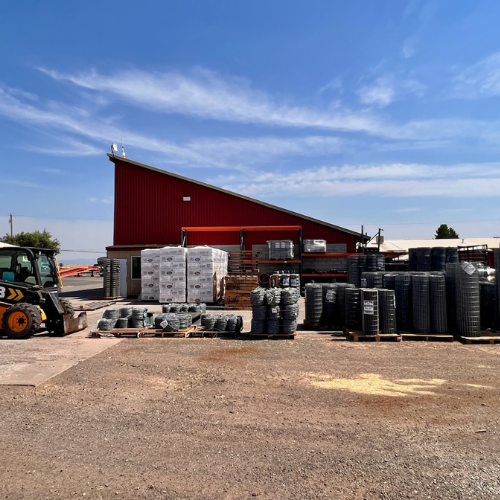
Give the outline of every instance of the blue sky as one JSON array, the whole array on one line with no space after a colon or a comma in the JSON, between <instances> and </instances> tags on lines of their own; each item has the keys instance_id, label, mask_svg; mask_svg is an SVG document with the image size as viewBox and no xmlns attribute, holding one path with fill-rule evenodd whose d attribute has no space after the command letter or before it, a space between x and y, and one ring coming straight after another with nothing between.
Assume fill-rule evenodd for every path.
<instances>
[{"instance_id":1,"label":"blue sky","mask_svg":"<svg viewBox=\"0 0 500 500\"><path fill-rule=\"evenodd\" d=\"M355 230L363 225L370 235L382 227L386 238L431 238L441 222L453 226L461 237L500 237L500 33L497 26L500 15L500 1L353 0L349 1L209 1L85 1L5 2L0 22L0 141L3 155L0 191L0 234L10 232L9 213L14 214L14 232L47 229L62 242L61 260L97 257L112 240L113 196L113 166L106 157L111 143L123 141L128 158L216 185Z\"/></svg>"}]
</instances>

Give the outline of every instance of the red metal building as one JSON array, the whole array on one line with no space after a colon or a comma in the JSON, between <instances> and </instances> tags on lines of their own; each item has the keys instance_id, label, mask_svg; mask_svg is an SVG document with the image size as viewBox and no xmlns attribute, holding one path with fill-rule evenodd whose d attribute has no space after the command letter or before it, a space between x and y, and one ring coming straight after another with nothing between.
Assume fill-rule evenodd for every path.
<instances>
[{"instance_id":1,"label":"red metal building","mask_svg":"<svg viewBox=\"0 0 500 500\"><path fill-rule=\"evenodd\" d=\"M181 227L231 226L302 226L302 239L324 239L330 244L345 244L347 252L354 252L357 242L361 241L362 234L266 203L201 182L124 158L108 154L109 160L115 164L115 202L113 246L107 248L109 257L124 258L139 254L139 249L181 244ZM203 245L224 246L241 244L238 231L189 232L188 245ZM245 248L251 250L254 244L265 244L268 239L290 239L297 243L297 231L281 232L272 235L268 232L254 231L245 236Z\"/></svg>"}]
</instances>

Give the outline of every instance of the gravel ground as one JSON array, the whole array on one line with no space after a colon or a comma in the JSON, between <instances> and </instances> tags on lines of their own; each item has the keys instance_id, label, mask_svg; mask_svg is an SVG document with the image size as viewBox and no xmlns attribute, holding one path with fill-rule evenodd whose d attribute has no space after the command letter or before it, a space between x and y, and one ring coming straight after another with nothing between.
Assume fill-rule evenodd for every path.
<instances>
[{"instance_id":1,"label":"gravel ground","mask_svg":"<svg viewBox=\"0 0 500 500\"><path fill-rule=\"evenodd\" d=\"M314 498L387 499L416 498L465 499L500 498L499 386L500 346L418 342L388 343L350 343L325 335L303 333L294 340L254 341L211 339L129 339L118 344L34 388L0 386L0 450L3 465L0 470L0 498L87 498L262 499ZM88 342L107 342L104 338Z\"/></svg>"}]
</instances>

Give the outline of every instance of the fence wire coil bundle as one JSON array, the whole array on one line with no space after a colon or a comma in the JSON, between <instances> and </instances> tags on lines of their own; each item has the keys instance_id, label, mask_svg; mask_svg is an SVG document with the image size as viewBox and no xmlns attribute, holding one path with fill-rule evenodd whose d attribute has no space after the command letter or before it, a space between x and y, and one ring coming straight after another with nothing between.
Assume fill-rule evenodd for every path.
<instances>
[{"instance_id":1,"label":"fence wire coil bundle","mask_svg":"<svg viewBox=\"0 0 500 500\"><path fill-rule=\"evenodd\" d=\"M384 272L377 271L371 272L368 271L363 273L361 279L366 288L383 288L383 280Z\"/></svg>"},{"instance_id":2,"label":"fence wire coil bundle","mask_svg":"<svg viewBox=\"0 0 500 500\"><path fill-rule=\"evenodd\" d=\"M269 335L276 335L280 334L280 320L274 319L268 319L267 324L267 332L265 332Z\"/></svg>"},{"instance_id":3,"label":"fence wire coil bundle","mask_svg":"<svg viewBox=\"0 0 500 500\"><path fill-rule=\"evenodd\" d=\"M417 269L417 249L415 248L409 248L408 251L408 268L410 272L418 270Z\"/></svg>"},{"instance_id":4,"label":"fence wire coil bundle","mask_svg":"<svg viewBox=\"0 0 500 500\"><path fill-rule=\"evenodd\" d=\"M284 321L285 320L291 321L295 320L296 321L298 317L299 311L299 305L297 304L291 304L289 305L281 306L281 315Z\"/></svg>"},{"instance_id":5,"label":"fence wire coil bundle","mask_svg":"<svg viewBox=\"0 0 500 500\"><path fill-rule=\"evenodd\" d=\"M438 274L434 273L429 275L429 288L430 310L431 333L444 334L448 332L447 315L446 286L445 275L442 273Z\"/></svg>"},{"instance_id":6,"label":"fence wire coil bundle","mask_svg":"<svg viewBox=\"0 0 500 500\"><path fill-rule=\"evenodd\" d=\"M358 288L346 288L344 292L345 294L345 327L350 330L360 330L362 326L361 315L361 290Z\"/></svg>"},{"instance_id":7,"label":"fence wire coil bundle","mask_svg":"<svg viewBox=\"0 0 500 500\"><path fill-rule=\"evenodd\" d=\"M262 334L266 333L267 327L267 321L255 320L257 319L252 318L251 323L251 333L258 334Z\"/></svg>"},{"instance_id":8,"label":"fence wire coil bundle","mask_svg":"<svg viewBox=\"0 0 500 500\"><path fill-rule=\"evenodd\" d=\"M119 309L119 317L122 318L128 318L132 317L132 307L124 307Z\"/></svg>"},{"instance_id":9,"label":"fence wire coil bundle","mask_svg":"<svg viewBox=\"0 0 500 500\"><path fill-rule=\"evenodd\" d=\"M411 277L408 272L395 276L395 291L397 308L396 309L396 321L399 331L404 331L411 332L413 327L412 308Z\"/></svg>"},{"instance_id":10,"label":"fence wire coil bundle","mask_svg":"<svg viewBox=\"0 0 500 500\"><path fill-rule=\"evenodd\" d=\"M429 276L426 274L422 274L412 273L411 277L412 287L413 320L413 333L426 334L430 333L430 314L429 291Z\"/></svg>"},{"instance_id":11,"label":"fence wire coil bundle","mask_svg":"<svg viewBox=\"0 0 500 500\"><path fill-rule=\"evenodd\" d=\"M451 263L459 263L458 247L447 247L446 250L446 264Z\"/></svg>"},{"instance_id":12,"label":"fence wire coil bundle","mask_svg":"<svg viewBox=\"0 0 500 500\"><path fill-rule=\"evenodd\" d=\"M286 305L295 304L297 303L300 296L300 293L298 289L294 288L289 288L285 290L282 290L281 295L281 305Z\"/></svg>"},{"instance_id":13,"label":"fence wire coil bundle","mask_svg":"<svg viewBox=\"0 0 500 500\"><path fill-rule=\"evenodd\" d=\"M361 289L361 303L362 325L362 330L365 335L379 335L379 310L378 289Z\"/></svg>"},{"instance_id":14,"label":"fence wire coil bundle","mask_svg":"<svg viewBox=\"0 0 500 500\"><path fill-rule=\"evenodd\" d=\"M267 311L267 316L268 320L277 320L281 319L281 311L280 306L275 305L277 306L268 306Z\"/></svg>"},{"instance_id":15,"label":"fence wire coil bundle","mask_svg":"<svg viewBox=\"0 0 500 500\"><path fill-rule=\"evenodd\" d=\"M107 309L103 312L102 317L102 318L106 319L110 319L116 321L120 316L120 310L118 309Z\"/></svg>"},{"instance_id":16,"label":"fence wire coil bundle","mask_svg":"<svg viewBox=\"0 0 500 500\"><path fill-rule=\"evenodd\" d=\"M322 284L323 302L322 320L321 321L323 325L331 326L336 325L338 321L336 313L336 309L337 293L338 283L326 283Z\"/></svg>"},{"instance_id":17,"label":"fence wire coil bundle","mask_svg":"<svg viewBox=\"0 0 500 500\"><path fill-rule=\"evenodd\" d=\"M346 283L337 283L337 295L336 297L337 301L336 314L336 318L339 324L337 326L343 327L345 323L345 290L349 288L355 288L354 285Z\"/></svg>"},{"instance_id":18,"label":"fence wire coil bundle","mask_svg":"<svg viewBox=\"0 0 500 500\"><path fill-rule=\"evenodd\" d=\"M215 329L215 325L216 319L214 315L210 314L202 314L201 317L201 324L205 329L210 331Z\"/></svg>"},{"instance_id":19,"label":"fence wire coil bundle","mask_svg":"<svg viewBox=\"0 0 500 500\"><path fill-rule=\"evenodd\" d=\"M361 276L359 262L359 255L349 255L347 258L347 282L354 285L359 288L360 282Z\"/></svg>"},{"instance_id":20,"label":"fence wire coil bundle","mask_svg":"<svg viewBox=\"0 0 500 500\"><path fill-rule=\"evenodd\" d=\"M220 331L224 331L226 330L227 322L227 316L223 314L218 314L220 315L216 315L215 328L216 330Z\"/></svg>"},{"instance_id":21,"label":"fence wire coil bundle","mask_svg":"<svg viewBox=\"0 0 500 500\"><path fill-rule=\"evenodd\" d=\"M395 290L395 279L398 273L384 273L382 279L382 288L386 289Z\"/></svg>"},{"instance_id":22,"label":"fence wire coil bundle","mask_svg":"<svg viewBox=\"0 0 500 500\"><path fill-rule=\"evenodd\" d=\"M265 304L265 294L266 290L264 288L258 287L257 287L250 292L250 301L252 306L260 306Z\"/></svg>"},{"instance_id":23,"label":"fence wire coil bundle","mask_svg":"<svg viewBox=\"0 0 500 500\"><path fill-rule=\"evenodd\" d=\"M281 297L282 289L278 288L272 288L265 291L265 303L270 306L275 306L279 305L281 301Z\"/></svg>"},{"instance_id":24,"label":"fence wire coil bundle","mask_svg":"<svg viewBox=\"0 0 500 500\"><path fill-rule=\"evenodd\" d=\"M383 254L374 253L372 254L366 254L366 271L368 272L385 271L385 258Z\"/></svg>"},{"instance_id":25,"label":"fence wire coil bundle","mask_svg":"<svg viewBox=\"0 0 500 500\"><path fill-rule=\"evenodd\" d=\"M226 315L226 331L231 332L235 332L237 331L238 321L238 316L233 314L231 315Z\"/></svg>"},{"instance_id":26,"label":"fence wire coil bundle","mask_svg":"<svg viewBox=\"0 0 500 500\"><path fill-rule=\"evenodd\" d=\"M252 318L259 321L264 321L268 318L267 317L268 306L264 305L260 306L252 306Z\"/></svg>"},{"instance_id":27,"label":"fence wire coil bundle","mask_svg":"<svg viewBox=\"0 0 500 500\"><path fill-rule=\"evenodd\" d=\"M480 336L480 310L479 287L479 280L476 268L470 262L461 262L457 268L457 278L456 282L457 290L457 321L458 331L462 336L473 337Z\"/></svg>"},{"instance_id":28,"label":"fence wire coil bundle","mask_svg":"<svg viewBox=\"0 0 500 500\"><path fill-rule=\"evenodd\" d=\"M486 281L479 282L480 300L480 307L481 329L483 330L491 328L497 328L498 321L497 318L497 294L496 283L493 283Z\"/></svg>"},{"instance_id":29,"label":"fence wire coil bundle","mask_svg":"<svg viewBox=\"0 0 500 500\"><path fill-rule=\"evenodd\" d=\"M97 325L98 330L103 331L107 331L111 330L115 327L117 320L118 319L102 318L98 320Z\"/></svg>"},{"instance_id":30,"label":"fence wire coil bundle","mask_svg":"<svg viewBox=\"0 0 500 500\"><path fill-rule=\"evenodd\" d=\"M319 326L321 322L323 306L323 290L321 284L311 283L307 283L305 286L305 323L309 326Z\"/></svg>"},{"instance_id":31,"label":"fence wire coil bundle","mask_svg":"<svg viewBox=\"0 0 500 500\"><path fill-rule=\"evenodd\" d=\"M393 334L397 333L396 318L396 314L395 291L388 289L379 289L379 324L381 332L387 334Z\"/></svg>"},{"instance_id":32,"label":"fence wire coil bundle","mask_svg":"<svg viewBox=\"0 0 500 500\"><path fill-rule=\"evenodd\" d=\"M293 320L283 319L281 322L280 326L280 330L282 334L289 335L294 333L297 329L297 319Z\"/></svg>"},{"instance_id":33,"label":"fence wire coil bundle","mask_svg":"<svg viewBox=\"0 0 500 500\"><path fill-rule=\"evenodd\" d=\"M416 249L417 259L417 271L423 272L432 271L431 262L431 247L420 247Z\"/></svg>"},{"instance_id":34,"label":"fence wire coil bundle","mask_svg":"<svg viewBox=\"0 0 500 500\"><path fill-rule=\"evenodd\" d=\"M445 271L446 267L446 247L431 247L431 265L432 271Z\"/></svg>"},{"instance_id":35,"label":"fence wire coil bundle","mask_svg":"<svg viewBox=\"0 0 500 500\"><path fill-rule=\"evenodd\" d=\"M300 288L300 276L299 274L291 273L290 276L290 287L296 288Z\"/></svg>"},{"instance_id":36,"label":"fence wire coil bundle","mask_svg":"<svg viewBox=\"0 0 500 500\"><path fill-rule=\"evenodd\" d=\"M118 329L124 328L128 328L129 324L129 318L118 318L116 321L114 328L120 328Z\"/></svg>"},{"instance_id":37,"label":"fence wire coil bundle","mask_svg":"<svg viewBox=\"0 0 500 500\"><path fill-rule=\"evenodd\" d=\"M458 332L457 314L457 279L459 263L457 261L452 263L447 263L446 266L445 278L446 288L447 315L448 325L448 331L454 333Z\"/></svg>"}]
</instances>

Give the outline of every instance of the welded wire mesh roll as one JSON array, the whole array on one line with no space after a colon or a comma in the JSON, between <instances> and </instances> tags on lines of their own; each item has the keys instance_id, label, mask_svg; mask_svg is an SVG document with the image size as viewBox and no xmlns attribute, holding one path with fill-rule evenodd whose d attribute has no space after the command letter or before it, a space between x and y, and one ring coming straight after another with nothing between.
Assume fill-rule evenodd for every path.
<instances>
[{"instance_id":1,"label":"welded wire mesh roll","mask_svg":"<svg viewBox=\"0 0 500 500\"><path fill-rule=\"evenodd\" d=\"M344 292L345 296L345 328L352 330L360 330L362 326L361 315L361 290L358 288L346 288Z\"/></svg>"},{"instance_id":2,"label":"welded wire mesh roll","mask_svg":"<svg viewBox=\"0 0 500 500\"><path fill-rule=\"evenodd\" d=\"M479 282L480 300L480 307L481 329L484 330L490 328L496 328L497 323L496 319L497 301L497 294L496 283L486 282L488 281Z\"/></svg>"},{"instance_id":3,"label":"welded wire mesh roll","mask_svg":"<svg viewBox=\"0 0 500 500\"><path fill-rule=\"evenodd\" d=\"M250 292L250 301L252 306L257 306L264 305L265 303L265 289L260 287L257 287Z\"/></svg>"},{"instance_id":4,"label":"welded wire mesh roll","mask_svg":"<svg viewBox=\"0 0 500 500\"><path fill-rule=\"evenodd\" d=\"M446 247L431 247L431 269L434 271L445 271L446 263Z\"/></svg>"},{"instance_id":5,"label":"welded wire mesh roll","mask_svg":"<svg viewBox=\"0 0 500 500\"><path fill-rule=\"evenodd\" d=\"M445 278L446 288L447 315L448 325L448 331L452 333L458 333L457 314L457 276L459 264L457 261L452 263L447 263L446 266Z\"/></svg>"},{"instance_id":6,"label":"welded wire mesh roll","mask_svg":"<svg viewBox=\"0 0 500 500\"><path fill-rule=\"evenodd\" d=\"M495 327L499 328L500 318L500 248L494 248L494 256L495 276L496 294L497 302L496 300L495 323Z\"/></svg>"},{"instance_id":7,"label":"welded wire mesh roll","mask_svg":"<svg viewBox=\"0 0 500 500\"><path fill-rule=\"evenodd\" d=\"M431 333L443 334L448 332L447 316L446 284L444 272L439 274L429 274L429 288Z\"/></svg>"},{"instance_id":8,"label":"welded wire mesh roll","mask_svg":"<svg viewBox=\"0 0 500 500\"><path fill-rule=\"evenodd\" d=\"M416 271L417 269L417 249L415 248L409 248L408 253L408 267L409 271Z\"/></svg>"},{"instance_id":9,"label":"welded wire mesh roll","mask_svg":"<svg viewBox=\"0 0 500 500\"><path fill-rule=\"evenodd\" d=\"M419 247L416 249L417 261L417 271L431 271L431 247Z\"/></svg>"},{"instance_id":10,"label":"welded wire mesh roll","mask_svg":"<svg viewBox=\"0 0 500 500\"><path fill-rule=\"evenodd\" d=\"M263 321L257 320L252 318L251 323L251 333L258 334L262 334L266 332L267 326L267 321Z\"/></svg>"},{"instance_id":11,"label":"welded wire mesh roll","mask_svg":"<svg viewBox=\"0 0 500 500\"><path fill-rule=\"evenodd\" d=\"M397 273L384 273L382 277L382 288L386 289L395 290L395 279L397 275Z\"/></svg>"},{"instance_id":12,"label":"welded wire mesh roll","mask_svg":"<svg viewBox=\"0 0 500 500\"><path fill-rule=\"evenodd\" d=\"M363 272L367 271L367 255L363 254L359 254L358 259L359 271L360 277Z\"/></svg>"},{"instance_id":13,"label":"welded wire mesh roll","mask_svg":"<svg viewBox=\"0 0 500 500\"><path fill-rule=\"evenodd\" d=\"M456 247L446 247L446 264L451 263L458 263L459 261L458 248Z\"/></svg>"},{"instance_id":14,"label":"welded wire mesh roll","mask_svg":"<svg viewBox=\"0 0 500 500\"><path fill-rule=\"evenodd\" d=\"M267 322L267 333L270 335L278 335L280 332L280 320L273 319L269 319Z\"/></svg>"},{"instance_id":15,"label":"welded wire mesh roll","mask_svg":"<svg viewBox=\"0 0 500 500\"><path fill-rule=\"evenodd\" d=\"M409 273L403 273L405 274L400 274L395 277L396 314L396 321L399 331L411 332L413 328L412 302L411 283L411 277Z\"/></svg>"},{"instance_id":16,"label":"welded wire mesh roll","mask_svg":"<svg viewBox=\"0 0 500 500\"><path fill-rule=\"evenodd\" d=\"M335 326L340 326L341 328L345 326L345 290L349 288L355 288L353 284L345 283L338 283L337 290L337 297L336 318L339 324Z\"/></svg>"},{"instance_id":17,"label":"welded wire mesh roll","mask_svg":"<svg viewBox=\"0 0 500 500\"><path fill-rule=\"evenodd\" d=\"M362 281L366 288L383 288L383 277L384 273L379 271L373 272L364 272L362 275Z\"/></svg>"},{"instance_id":18,"label":"welded wire mesh roll","mask_svg":"<svg viewBox=\"0 0 500 500\"><path fill-rule=\"evenodd\" d=\"M111 297L111 259L103 259L103 287L104 297L109 298L107 297Z\"/></svg>"},{"instance_id":19,"label":"welded wire mesh roll","mask_svg":"<svg viewBox=\"0 0 500 500\"><path fill-rule=\"evenodd\" d=\"M120 263L119 259L110 259L111 263L110 286L110 291L111 297L118 297L120 294Z\"/></svg>"},{"instance_id":20,"label":"welded wire mesh roll","mask_svg":"<svg viewBox=\"0 0 500 500\"><path fill-rule=\"evenodd\" d=\"M252 318L259 321L263 321L267 319L267 313L268 307L264 305L260 305L262 306L252 306Z\"/></svg>"},{"instance_id":21,"label":"welded wire mesh roll","mask_svg":"<svg viewBox=\"0 0 500 500\"><path fill-rule=\"evenodd\" d=\"M322 283L323 305L322 318L321 322L323 325L330 326L337 325L336 311L336 307L337 293L338 283Z\"/></svg>"},{"instance_id":22,"label":"welded wire mesh roll","mask_svg":"<svg viewBox=\"0 0 500 500\"><path fill-rule=\"evenodd\" d=\"M265 291L265 303L270 306L277 305L279 305L281 301L281 294L282 290L279 288L272 288Z\"/></svg>"},{"instance_id":23,"label":"welded wire mesh roll","mask_svg":"<svg viewBox=\"0 0 500 500\"><path fill-rule=\"evenodd\" d=\"M359 288L360 283L361 275L359 269L359 255L349 255L347 258L347 282L352 284Z\"/></svg>"},{"instance_id":24,"label":"welded wire mesh roll","mask_svg":"<svg viewBox=\"0 0 500 500\"><path fill-rule=\"evenodd\" d=\"M201 317L201 325L207 330L214 330L215 326L216 319L215 315L209 314L202 314Z\"/></svg>"},{"instance_id":25,"label":"welded wire mesh roll","mask_svg":"<svg viewBox=\"0 0 500 500\"><path fill-rule=\"evenodd\" d=\"M413 333L426 334L430 333L430 314L429 291L429 276L424 274L418 274L414 273L411 275L412 287L413 321Z\"/></svg>"},{"instance_id":26,"label":"welded wire mesh roll","mask_svg":"<svg viewBox=\"0 0 500 500\"><path fill-rule=\"evenodd\" d=\"M287 320L285 319L281 321L280 327L280 331L282 334L289 335L295 333L297 329L297 321L295 320Z\"/></svg>"},{"instance_id":27,"label":"welded wire mesh roll","mask_svg":"<svg viewBox=\"0 0 500 500\"><path fill-rule=\"evenodd\" d=\"M379 325L382 333L391 334L397 333L396 318L395 290L387 289L379 289Z\"/></svg>"},{"instance_id":28,"label":"welded wire mesh roll","mask_svg":"<svg viewBox=\"0 0 500 500\"><path fill-rule=\"evenodd\" d=\"M281 319L281 315L280 310L281 312L280 306L268 306L267 309L267 318L270 320L277 320Z\"/></svg>"},{"instance_id":29,"label":"welded wire mesh roll","mask_svg":"<svg viewBox=\"0 0 500 500\"><path fill-rule=\"evenodd\" d=\"M362 330L365 335L377 335L379 332L379 314L378 289L361 289L361 303L362 325Z\"/></svg>"},{"instance_id":30,"label":"welded wire mesh roll","mask_svg":"<svg viewBox=\"0 0 500 500\"><path fill-rule=\"evenodd\" d=\"M367 254L366 257L367 258L366 263L366 271L369 272L374 272L378 270L377 267L377 254Z\"/></svg>"},{"instance_id":31,"label":"welded wire mesh roll","mask_svg":"<svg viewBox=\"0 0 500 500\"><path fill-rule=\"evenodd\" d=\"M297 304L293 304L289 305L281 306L281 315L284 320L297 320L299 312L299 305Z\"/></svg>"},{"instance_id":32,"label":"welded wire mesh roll","mask_svg":"<svg viewBox=\"0 0 500 500\"><path fill-rule=\"evenodd\" d=\"M458 332L463 336L471 337L480 336L480 312L479 283L478 274L476 269L471 263L463 262L457 268L457 279L456 283L457 287L457 320Z\"/></svg>"},{"instance_id":33,"label":"welded wire mesh roll","mask_svg":"<svg viewBox=\"0 0 500 500\"><path fill-rule=\"evenodd\" d=\"M305 324L309 326L319 326L322 318L323 302L322 284L308 283L305 286Z\"/></svg>"},{"instance_id":34,"label":"welded wire mesh roll","mask_svg":"<svg viewBox=\"0 0 500 500\"><path fill-rule=\"evenodd\" d=\"M296 288L290 288L282 290L281 295L281 305L288 305L297 303L300 296L300 291Z\"/></svg>"}]
</instances>

